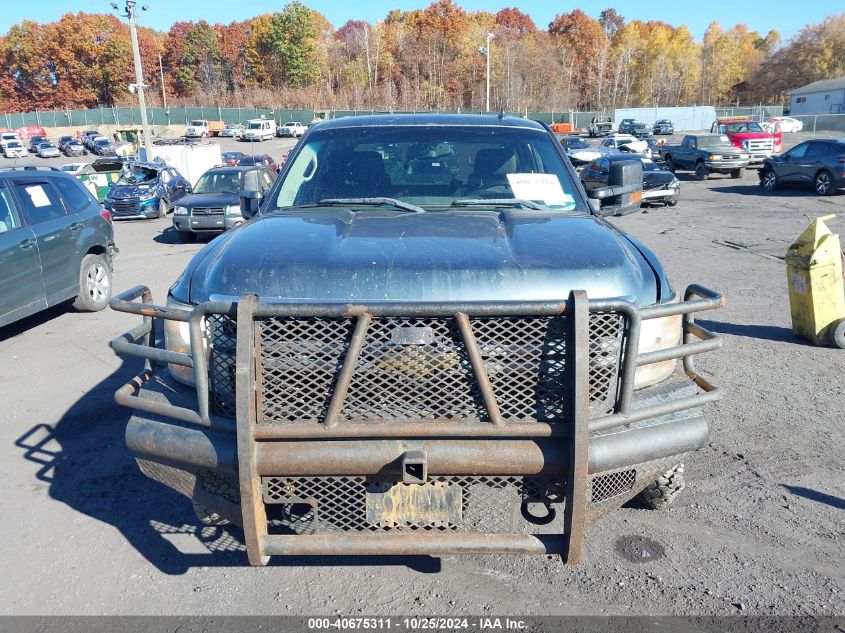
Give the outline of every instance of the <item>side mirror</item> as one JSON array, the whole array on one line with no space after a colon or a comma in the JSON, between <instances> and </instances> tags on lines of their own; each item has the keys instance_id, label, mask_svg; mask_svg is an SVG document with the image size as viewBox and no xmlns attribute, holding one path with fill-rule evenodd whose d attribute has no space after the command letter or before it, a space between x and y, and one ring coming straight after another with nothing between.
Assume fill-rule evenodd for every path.
<instances>
[{"instance_id":1,"label":"side mirror","mask_svg":"<svg viewBox=\"0 0 845 633\"><path fill-rule=\"evenodd\" d=\"M262 191L243 191L240 198L241 215L246 220L250 219L257 215L260 207L260 204L264 196Z\"/></svg>"},{"instance_id":2,"label":"side mirror","mask_svg":"<svg viewBox=\"0 0 845 633\"><path fill-rule=\"evenodd\" d=\"M602 217L627 215L639 209L642 199L643 171L642 162L638 159L633 160L614 161L610 168L608 187L595 189L589 194L590 198L598 200L601 206L597 214Z\"/></svg>"},{"instance_id":3,"label":"side mirror","mask_svg":"<svg viewBox=\"0 0 845 633\"><path fill-rule=\"evenodd\" d=\"M192 187L189 183L188 185L186 185L184 189L185 193L191 193L192 191Z\"/></svg>"}]
</instances>

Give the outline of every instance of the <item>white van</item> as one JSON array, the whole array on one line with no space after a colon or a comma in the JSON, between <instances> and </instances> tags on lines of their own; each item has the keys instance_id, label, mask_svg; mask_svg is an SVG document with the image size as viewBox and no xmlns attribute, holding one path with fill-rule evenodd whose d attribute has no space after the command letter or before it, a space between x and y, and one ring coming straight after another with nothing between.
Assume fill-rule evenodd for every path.
<instances>
[{"instance_id":1,"label":"white van","mask_svg":"<svg viewBox=\"0 0 845 633\"><path fill-rule=\"evenodd\" d=\"M275 137L277 127L274 120L262 119L253 119L248 121L242 135L241 139L247 141L263 141L267 139L271 139Z\"/></svg>"}]
</instances>

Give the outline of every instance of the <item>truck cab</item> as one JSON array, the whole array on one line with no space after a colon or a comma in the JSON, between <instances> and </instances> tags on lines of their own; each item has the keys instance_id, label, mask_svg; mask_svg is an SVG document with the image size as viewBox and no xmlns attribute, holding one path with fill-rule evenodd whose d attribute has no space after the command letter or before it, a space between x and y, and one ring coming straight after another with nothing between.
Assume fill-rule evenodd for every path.
<instances>
[{"instance_id":1,"label":"truck cab","mask_svg":"<svg viewBox=\"0 0 845 633\"><path fill-rule=\"evenodd\" d=\"M749 167L758 169L762 166L765 159L781 151L782 147L782 134L779 130L772 132L768 132L757 122L747 117L737 116L730 117L719 117L711 126L711 134L725 135L735 147L749 153Z\"/></svg>"}]
</instances>

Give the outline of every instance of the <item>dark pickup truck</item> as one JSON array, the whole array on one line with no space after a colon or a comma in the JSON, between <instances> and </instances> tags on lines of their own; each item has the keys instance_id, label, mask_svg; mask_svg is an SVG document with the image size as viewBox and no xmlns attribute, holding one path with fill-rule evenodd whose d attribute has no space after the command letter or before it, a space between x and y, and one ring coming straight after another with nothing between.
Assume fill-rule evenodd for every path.
<instances>
[{"instance_id":1,"label":"dark pickup truck","mask_svg":"<svg viewBox=\"0 0 845 633\"><path fill-rule=\"evenodd\" d=\"M740 179L749 162L749 153L737 148L731 144L727 136L718 134L686 135L680 145L669 145L662 147L659 151L668 170L674 172L678 170L693 171L697 180L704 180L712 173L730 174L731 178Z\"/></svg>"}]
</instances>

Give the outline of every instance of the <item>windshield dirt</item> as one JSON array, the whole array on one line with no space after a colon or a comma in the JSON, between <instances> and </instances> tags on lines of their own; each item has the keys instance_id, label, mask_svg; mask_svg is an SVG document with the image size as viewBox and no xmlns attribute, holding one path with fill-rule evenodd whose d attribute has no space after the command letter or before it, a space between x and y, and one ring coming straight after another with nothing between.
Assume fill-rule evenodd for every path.
<instances>
[{"instance_id":1,"label":"windshield dirt","mask_svg":"<svg viewBox=\"0 0 845 633\"><path fill-rule=\"evenodd\" d=\"M570 177L563 160L544 130L478 126L379 126L370 128L356 127L324 130L312 134L298 153L286 176L275 202L275 208L316 204L325 199L391 198L432 210L448 208L463 200L492 200L519 199L530 201L544 208L560 210L584 210L575 193L576 185Z\"/></svg>"}]
</instances>

